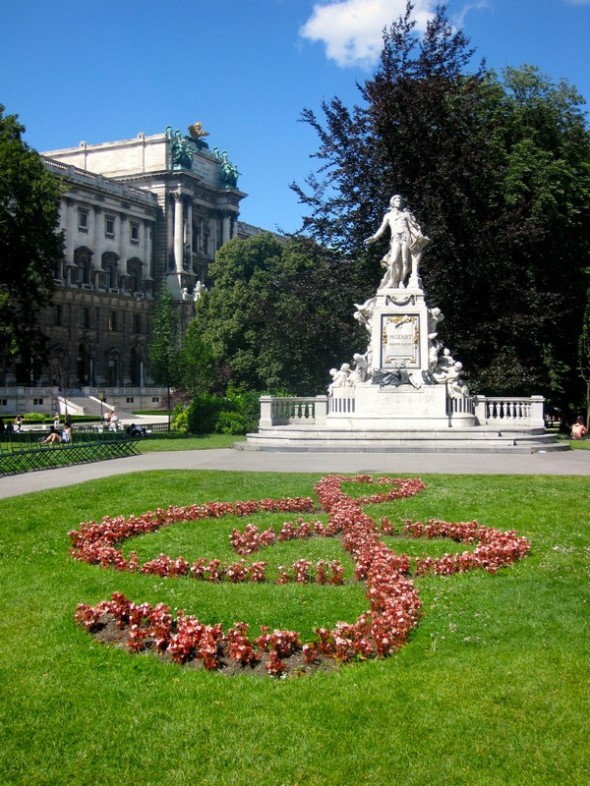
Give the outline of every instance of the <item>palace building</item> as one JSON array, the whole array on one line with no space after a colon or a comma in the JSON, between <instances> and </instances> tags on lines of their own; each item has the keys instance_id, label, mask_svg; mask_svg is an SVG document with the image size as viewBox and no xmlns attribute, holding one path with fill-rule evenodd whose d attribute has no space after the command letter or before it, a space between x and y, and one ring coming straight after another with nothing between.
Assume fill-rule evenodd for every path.
<instances>
[{"instance_id":1,"label":"palace building","mask_svg":"<svg viewBox=\"0 0 590 786\"><path fill-rule=\"evenodd\" d=\"M237 188L238 172L224 152L209 148L200 122L193 124L186 136L168 127L163 133L147 136L143 133L132 139L96 144L80 143L79 147L48 151L41 155L45 167L65 182L59 218L65 237L64 256L55 263L56 291L51 303L40 315L40 324L48 339L46 360L37 369L25 371L18 363L4 376L3 385L56 386L62 389L122 388L132 386L143 389L151 384L147 352L155 300L161 283L166 282L178 303L184 326L194 314L194 303L208 283L208 267L221 245L232 238L249 236L263 231L238 221L241 200L247 195Z\"/></svg>"}]
</instances>

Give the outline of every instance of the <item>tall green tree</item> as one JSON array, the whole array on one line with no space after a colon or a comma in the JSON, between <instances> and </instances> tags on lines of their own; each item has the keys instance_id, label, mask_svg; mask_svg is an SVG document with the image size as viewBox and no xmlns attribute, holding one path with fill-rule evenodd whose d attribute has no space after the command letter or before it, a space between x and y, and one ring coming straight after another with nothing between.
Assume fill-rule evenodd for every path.
<instances>
[{"instance_id":1,"label":"tall green tree","mask_svg":"<svg viewBox=\"0 0 590 786\"><path fill-rule=\"evenodd\" d=\"M322 392L330 381L329 368L349 360L356 350L353 299L360 294L357 267L306 238L280 240L268 233L245 240L235 239L223 246L209 270L215 285L199 304L196 320L205 343L210 346L218 366L224 369L226 377L235 385L252 390L274 392L284 391L300 395L315 395Z\"/></svg>"},{"instance_id":2,"label":"tall green tree","mask_svg":"<svg viewBox=\"0 0 590 786\"><path fill-rule=\"evenodd\" d=\"M210 390L214 377L214 358L211 350L204 340L198 319L192 319L187 328L182 344L180 359L180 383L188 398L193 398Z\"/></svg>"},{"instance_id":3,"label":"tall green tree","mask_svg":"<svg viewBox=\"0 0 590 786\"><path fill-rule=\"evenodd\" d=\"M0 260L0 366L5 368L20 357L22 367L28 367L42 352L44 339L38 328L37 318L40 309L47 306L51 298L55 262L62 255L63 237L59 229L59 209L60 183L44 167L37 153L28 147L22 138L25 129L18 121L18 115L4 115L4 107L0 104Z\"/></svg>"},{"instance_id":4,"label":"tall green tree","mask_svg":"<svg viewBox=\"0 0 590 786\"><path fill-rule=\"evenodd\" d=\"M148 355L150 363L150 375L156 383L167 388L167 406L169 418L168 426L170 430L171 389L181 384L182 377L181 370L181 340L179 306L174 300L170 290L165 283L159 290L155 306L150 343L148 347Z\"/></svg>"},{"instance_id":5,"label":"tall green tree","mask_svg":"<svg viewBox=\"0 0 590 786\"><path fill-rule=\"evenodd\" d=\"M586 418L586 426L590 428L590 288L587 293L586 307L584 313L582 330L579 338L578 349L578 369L579 375L584 382L586 387L585 396Z\"/></svg>"},{"instance_id":6,"label":"tall green tree","mask_svg":"<svg viewBox=\"0 0 590 786\"><path fill-rule=\"evenodd\" d=\"M463 33L449 25L445 6L440 6L422 39L415 35L412 4L408 2L405 14L385 30L383 50L375 74L360 87L361 103L350 110L337 98L323 104L321 117L306 109L302 117L319 135L318 167L303 186L292 185L309 211L301 229L324 243L345 249L365 271L367 296L379 281L378 262L384 250L377 244L364 251L362 239L375 232L391 194L402 193L433 242L425 254L421 271L428 299L444 310L443 338L468 369L473 390L491 393L543 393L562 402L571 395L575 381L576 337L583 307L582 265L589 252L590 140L578 93L564 82L555 85L534 68L508 69L501 78L481 66L469 72L474 53Z\"/></svg>"}]
</instances>

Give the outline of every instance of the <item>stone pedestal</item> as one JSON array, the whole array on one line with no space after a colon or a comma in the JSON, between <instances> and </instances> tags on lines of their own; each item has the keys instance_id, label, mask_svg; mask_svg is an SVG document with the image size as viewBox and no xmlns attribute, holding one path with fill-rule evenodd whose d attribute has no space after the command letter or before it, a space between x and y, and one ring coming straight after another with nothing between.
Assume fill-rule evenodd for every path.
<instances>
[{"instance_id":1,"label":"stone pedestal","mask_svg":"<svg viewBox=\"0 0 590 786\"><path fill-rule=\"evenodd\" d=\"M468 394L457 394L457 385L451 386L446 377L456 383L459 378L450 354L441 354L442 344L436 340L437 322L442 316L439 311L428 307L422 289L416 284L407 288L381 289L362 308L365 325L370 332L369 346L364 358L370 376L363 381L352 375L352 384L333 387L329 403L328 423L330 427L366 431L427 430L475 426L474 402Z\"/></svg>"}]
</instances>

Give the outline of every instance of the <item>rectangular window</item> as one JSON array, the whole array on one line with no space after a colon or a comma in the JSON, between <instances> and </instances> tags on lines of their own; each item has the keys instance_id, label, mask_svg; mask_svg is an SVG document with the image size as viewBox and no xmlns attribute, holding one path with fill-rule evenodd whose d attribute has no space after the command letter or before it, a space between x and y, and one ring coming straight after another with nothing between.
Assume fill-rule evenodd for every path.
<instances>
[{"instance_id":1,"label":"rectangular window","mask_svg":"<svg viewBox=\"0 0 590 786\"><path fill-rule=\"evenodd\" d=\"M131 404L134 403L134 397L126 397L126 402L127 404Z\"/></svg>"},{"instance_id":2,"label":"rectangular window","mask_svg":"<svg viewBox=\"0 0 590 786\"><path fill-rule=\"evenodd\" d=\"M136 333L141 333L141 315L139 314L135 314L134 317L134 328L133 332Z\"/></svg>"},{"instance_id":3,"label":"rectangular window","mask_svg":"<svg viewBox=\"0 0 590 786\"><path fill-rule=\"evenodd\" d=\"M115 217L111 215L107 215L105 218L105 233L106 237L113 238L115 237Z\"/></svg>"},{"instance_id":4,"label":"rectangular window","mask_svg":"<svg viewBox=\"0 0 590 786\"><path fill-rule=\"evenodd\" d=\"M82 312L82 324L83 328L88 329L90 329L91 325L91 321L90 310L89 308L84 308Z\"/></svg>"},{"instance_id":5,"label":"rectangular window","mask_svg":"<svg viewBox=\"0 0 590 786\"><path fill-rule=\"evenodd\" d=\"M54 320L54 326L63 326L63 309L61 304L56 304L53 306Z\"/></svg>"},{"instance_id":6,"label":"rectangular window","mask_svg":"<svg viewBox=\"0 0 590 786\"><path fill-rule=\"evenodd\" d=\"M1 405L2 407L6 407L8 403L8 400L6 399L2 399L1 401Z\"/></svg>"},{"instance_id":7,"label":"rectangular window","mask_svg":"<svg viewBox=\"0 0 590 786\"><path fill-rule=\"evenodd\" d=\"M158 397L152 397L152 403L158 403L160 402L160 398Z\"/></svg>"},{"instance_id":8,"label":"rectangular window","mask_svg":"<svg viewBox=\"0 0 590 786\"><path fill-rule=\"evenodd\" d=\"M89 224L89 214L88 210L83 209L79 208L78 211L78 230L84 232L88 232Z\"/></svg>"},{"instance_id":9,"label":"rectangular window","mask_svg":"<svg viewBox=\"0 0 590 786\"><path fill-rule=\"evenodd\" d=\"M33 402L34 406L43 406L44 404L44 399L42 398L34 398Z\"/></svg>"},{"instance_id":10,"label":"rectangular window","mask_svg":"<svg viewBox=\"0 0 590 786\"><path fill-rule=\"evenodd\" d=\"M112 311L110 312L109 313L109 322L108 327L109 331L116 331L117 329L117 312L113 311Z\"/></svg>"},{"instance_id":11,"label":"rectangular window","mask_svg":"<svg viewBox=\"0 0 590 786\"><path fill-rule=\"evenodd\" d=\"M140 225L136 222L130 222L130 239L131 243L138 244L140 239Z\"/></svg>"}]
</instances>

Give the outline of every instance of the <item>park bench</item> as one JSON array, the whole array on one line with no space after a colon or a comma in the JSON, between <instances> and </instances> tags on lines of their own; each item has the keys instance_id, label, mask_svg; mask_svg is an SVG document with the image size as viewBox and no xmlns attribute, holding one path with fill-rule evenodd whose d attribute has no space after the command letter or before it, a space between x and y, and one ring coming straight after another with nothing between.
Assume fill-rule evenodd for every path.
<instances>
[{"instance_id":1,"label":"park bench","mask_svg":"<svg viewBox=\"0 0 590 786\"><path fill-rule=\"evenodd\" d=\"M39 432L23 432L4 435L0 441L0 476L107 460L132 456L140 454L137 448L138 439L129 437L126 433L114 432L97 433L87 429L78 429L73 432L73 441L68 443L41 444Z\"/></svg>"}]
</instances>

